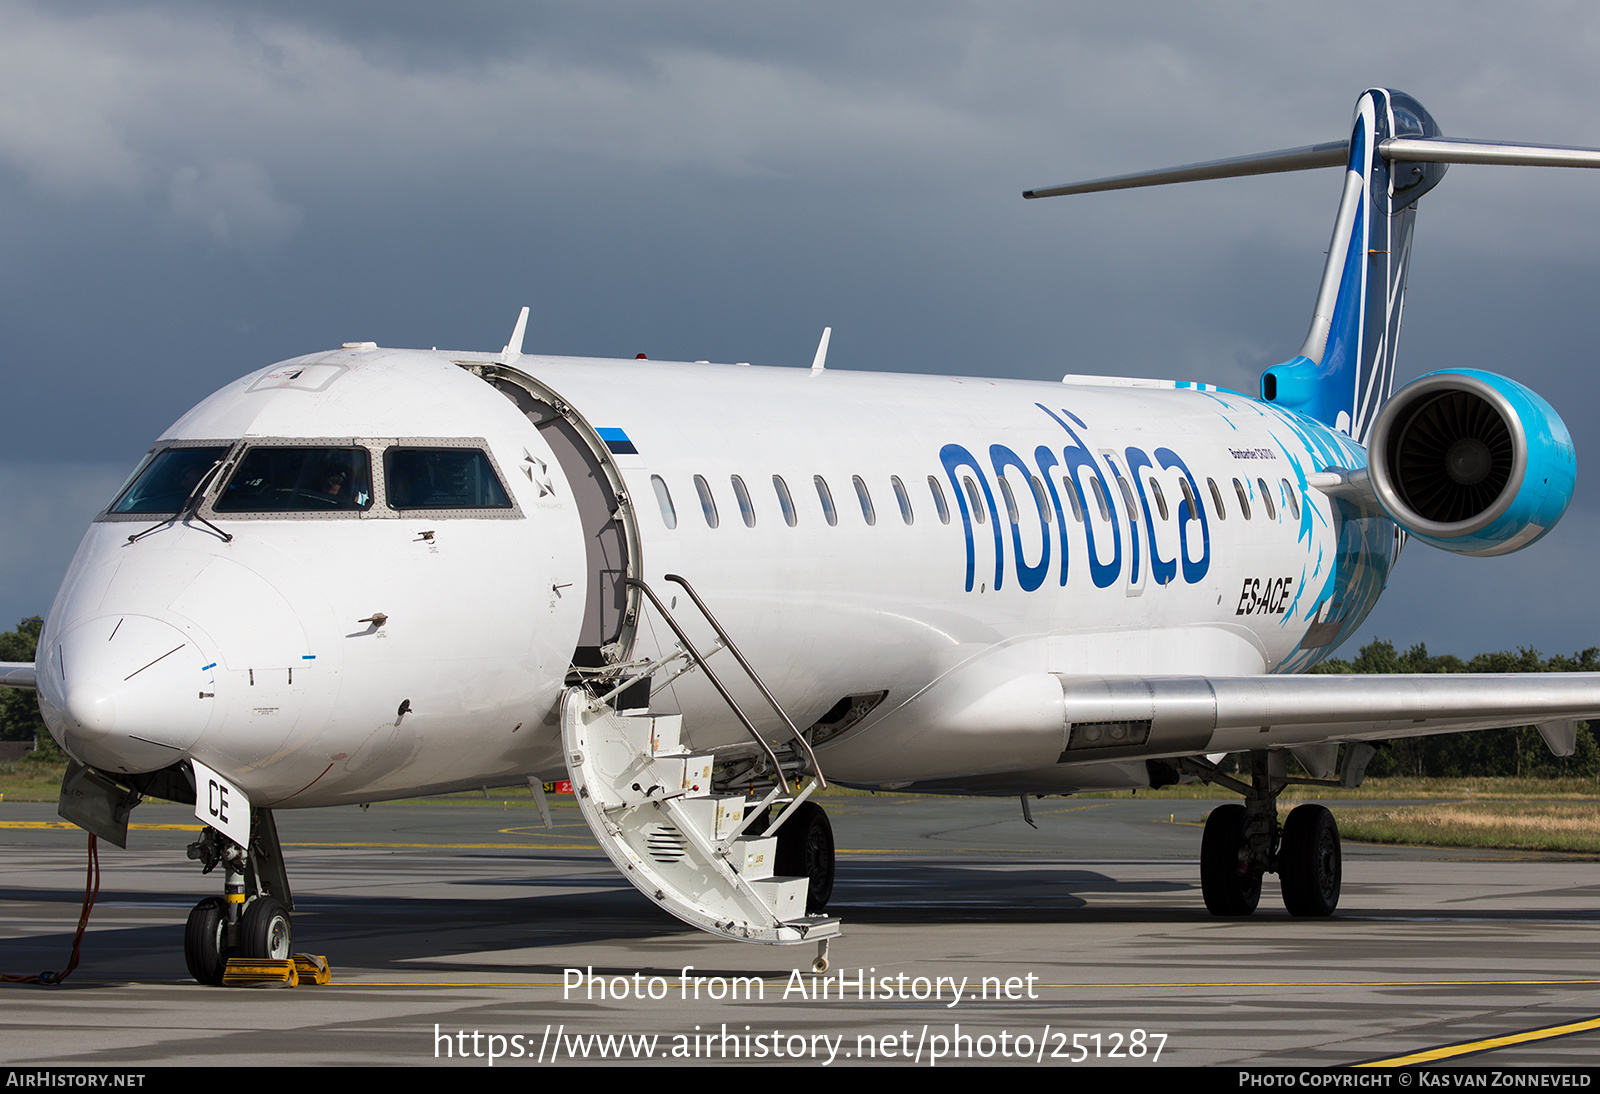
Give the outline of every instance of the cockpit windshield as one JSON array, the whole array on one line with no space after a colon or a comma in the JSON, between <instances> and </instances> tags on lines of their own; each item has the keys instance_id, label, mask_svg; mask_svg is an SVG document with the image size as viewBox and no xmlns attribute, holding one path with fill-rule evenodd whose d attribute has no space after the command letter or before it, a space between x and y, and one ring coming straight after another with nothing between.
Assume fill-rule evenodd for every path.
<instances>
[{"instance_id":1,"label":"cockpit windshield","mask_svg":"<svg viewBox=\"0 0 1600 1094\"><path fill-rule=\"evenodd\" d=\"M177 514L202 480L229 451L229 445L169 448L155 454L136 475L108 510L115 514Z\"/></svg>"},{"instance_id":2,"label":"cockpit windshield","mask_svg":"<svg viewBox=\"0 0 1600 1094\"><path fill-rule=\"evenodd\" d=\"M356 447L297 446L266 445L248 449L228 483L211 508L218 513L271 512L327 512L367 510L373 497L369 454L365 448Z\"/></svg>"},{"instance_id":3,"label":"cockpit windshield","mask_svg":"<svg viewBox=\"0 0 1600 1094\"><path fill-rule=\"evenodd\" d=\"M512 504L484 452L469 448L431 448L394 446L385 451L385 476L389 507L396 509L511 509Z\"/></svg>"}]
</instances>

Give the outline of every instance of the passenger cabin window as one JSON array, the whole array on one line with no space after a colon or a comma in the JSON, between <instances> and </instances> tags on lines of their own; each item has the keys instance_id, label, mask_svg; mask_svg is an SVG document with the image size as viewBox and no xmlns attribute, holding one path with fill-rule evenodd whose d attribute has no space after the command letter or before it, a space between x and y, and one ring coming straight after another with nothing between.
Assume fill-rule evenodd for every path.
<instances>
[{"instance_id":1,"label":"passenger cabin window","mask_svg":"<svg viewBox=\"0 0 1600 1094\"><path fill-rule=\"evenodd\" d=\"M1169 520L1169 511L1159 484L1152 476L1148 481L1149 486L1159 512L1160 519L1164 521Z\"/></svg>"},{"instance_id":2,"label":"passenger cabin window","mask_svg":"<svg viewBox=\"0 0 1600 1094\"><path fill-rule=\"evenodd\" d=\"M891 476L891 484L905 524L909 526L914 524L914 517L908 493L901 479L897 476Z\"/></svg>"},{"instance_id":3,"label":"passenger cabin window","mask_svg":"<svg viewBox=\"0 0 1600 1094\"><path fill-rule=\"evenodd\" d=\"M715 502L708 483L703 476L696 474L693 480L708 528L716 529L719 525L719 519Z\"/></svg>"},{"instance_id":4,"label":"passenger cabin window","mask_svg":"<svg viewBox=\"0 0 1600 1094\"><path fill-rule=\"evenodd\" d=\"M176 514L217 463L227 455L230 445L214 446L168 448L147 459L109 509L109 513L146 514Z\"/></svg>"},{"instance_id":5,"label":"passenger cabin window","mask_svg":"<svg viewBox=\"0 0 1600 1094\"><path fill-rule=\"evenodd\" d=\"M1179 480L1180 489L1188 506L1188 514L1190 519L1198 518L1200 510L1197 499L1191 487L1188 476L1184 475Z\"/></svg>"},{"instance_id":6,"label":"passenger cabin window","mask_svg":"<svg viewBox=\"0 0 1600 1094\"><path fill-rule=\"evenodd\" d=\"M852 478L854 489L857 494L864 521L869 526L875 526L876 521L875 510L867 487L863 479L858 475Z\"/></svg>"},{"instance_id":7,"label":"passenger cabin window","mask_svg":"<svg viewBox=\"0 0 1600 1094\"><path fill-rule=\"evenodd\" d=\"M969 499L974 517L979 524L985 524L987 519L986 510L973 479L969 476L963 476L962 481Z\"/></svg>"},{"instance_id":8,"label":"passenger cabin window","mask_svg":"<svg viewBox=\"0 0 1600 1094\"><path fill-rule=\"evenodd\" d=\"M1214 479L1208 477L1207 481L1210 493L1213 499L1215 511L1219 520L1226 520L1226 513L1221 492Z\"/></svg>"},{"instance_id":9,"label":"passenger cabin window","mask_svg":"<svg viewBox=\"0 0 1600 1094\"><path fill-rule=\"evenodd\" d=\"M342 447L265 445L249 448L212 508L216 513L365 511L373 500L369 453L363 447Z\"/></svg>"},{"instance_id":10,"label":"passenger cabin window","mask_svg":"<svg viewBox=\"0 0 1600 1094\"><path fill-rule=\"evenodd\" d=\"M1233 478L1233 483L1243 519L1251 520L1251 512L1246 493L1245 488L1238 478Z\"/></svg>"},{"instance_id":11,"label":"passenger cabin window","mask_svg":"<svg viewBox=\"0 0 1600 1094\"><path fill-rule=\"evenodd\" d=\"M1013 492L1007 479L1002 474L998 479L998 484L1007 509L1007 513L1011 524L1016 525L1020 523L1019 512Z\"/></svg>"},{"instance_id":12,"label":"passenger cabin window","mask_svg":"<svg viewBox=\"0 0 1600 1094\"><path fill-rule=\"evenodd\" d=\"M1084 517L1078 491L1070 478L1064 477L1062 481L1063 492L1068 499L1070 508L1074 519L1077 523L1083 523Z\"/></svg>"},{"instance_id":13,"label":"passenger cabin window","mask_svg":"<svg viewBox=\"0 0 1600 1094\"><path fill-rule=\"evenodd\" d=\"M1262 478L1258 478L1257 482L1260 492L1262 503L1265 509L1268 519L1277 520L1277 515L1270 494L1270 489Z\"/></svg>"},{"instance_id":14,"label":"passenger cabin window","mask_svg":"<svg viewBox=\"0 0 1600 1094\"><path fill-rule=\"evenodd\" d=\"M946 525L950 524L950 513L940 483L936 477L930 475L927 480L937 513L941 523Z\"/></svg>"},{"instance_id":15,"label":"passenger cabin window","mask_svg":"<svg viewBox=\"0 0 1600 1094\"><path fill-rule=\"evenodd\" d=\"M1131 520L1139 511L1132 490L1125 478L1120 473L1115 476L1125 503L1126 509Z\"/></svg>"},{"instance_id":16,"label":"passenger cabin window","mask_svg":"<svg viewBox=\"0 0 1600 1094\"><path fill-rule=\"evenodd\" d=\"M1097 475L1091 479L1092 489L1096 499L1102 520L1108 522L1112 519L1107 496L1099 476Z\"/></svg>"},{"instance_id":17,"label":"passenger cabin window","mask_svg":"<svg viewBox=\"0 0 1600 1094\"><path fill-rule=\"evenodd\" d=\"M659 475L651 475L651 481L664 524L669 531L677 528L677 519L674 506L667 485Z\"/></svg>"},{"instance_id":18,"label":"passenger cabin window","mask_svg":"<svg viewBox=\"0 0 1600 1094\"><path fill-rule=\"evenodd\" d=\"M509 509L513 506L486 453L472 448L437 448L395 446L385 450L384 471L388 506L396 510L419 509Z\"/></svg>"},{"instance_id":19,"label":"passenger cabin window","mask_svg":"<svg viewBox=\"0 0 1600 1094\"><path fill-rule=\"evenodd\" d=\"M754 527L756 523L755 511L748 491L741 477L737 475L731 475L730 480L744 522L747 527Z\"/></svg>"},{"instance_id":20,"label":"passenger cabin window","mask_svg":"<svg viewBox=\"0 0 1600 1094\"><path fill-rule=\"evenodd\" d=\"M1037 476L1031 476L1029 481L1031 490L1034 496L1037 508L1044 521L1048 522L1054 518L1053 510L1043 485Z\"/></svg>"},{"instance_id":21,"label":"passenger cabin window","mask_svg":"<svg viewBox=\"0 0 1600 1094\"><path fill-rule=\"evenodd\" d=\"M829 526L836 526L838 520L830 490L824 478L820 475L814 475L814 483L825 518Z\"/></svg>"},{"instance_id":22,"label":"passenger cabin window","mask_svg":"<svg viewBox=\"0 0 1600 1094\"><path fill-rule=\"evenodd\" d=\"M797 513L789 489L781 476L774 475L772 481L786 524L790 527L795 527L797 523Z\"/></svg>"}]
</instances>

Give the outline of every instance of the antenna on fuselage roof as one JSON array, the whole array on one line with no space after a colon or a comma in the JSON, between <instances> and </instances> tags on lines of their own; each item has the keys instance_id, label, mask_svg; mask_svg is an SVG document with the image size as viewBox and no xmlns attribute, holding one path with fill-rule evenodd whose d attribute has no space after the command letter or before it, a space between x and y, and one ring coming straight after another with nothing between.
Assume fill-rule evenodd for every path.
<instances>
[{"instance_id":1,"label":"antenna on fuselage roof","mask_svg":"<svg viewBox=\"0 0 1600 1094\"><path fill-rule=\"evenodd\" d=\"M831 333L831 326L824 328L811 367L813 373L825 371L825 364Z\"/></svg>"},{"instance_id":2,"label":"antenna on fuselage roof","mask_svg":"<svg viewBox=\"0 0 1600 1094\"><path fill-rule=\"evenodd\" d=\"M526 326L529 315L529 307L524 306L521 310L510 339L500 354L501 363L509 364L518 357L522 355Z\"/></svg>"}]
</instances>

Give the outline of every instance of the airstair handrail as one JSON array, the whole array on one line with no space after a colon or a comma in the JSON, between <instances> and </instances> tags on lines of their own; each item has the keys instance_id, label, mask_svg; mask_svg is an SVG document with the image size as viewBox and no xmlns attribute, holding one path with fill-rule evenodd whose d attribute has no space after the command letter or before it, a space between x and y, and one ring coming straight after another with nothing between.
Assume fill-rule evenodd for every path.
<instances>
[{"instance_id":1,"label":"airstair handrail","mask_svg":"<svg viewBox=\"0 0 1600 1094\"><path fill-rule=\"evenodd\" d=\"M788 727L792 735L809 758L813 774L818 784L818 789L826 789L827 783L813 750L802 733L783 709L758 674L714 616L708 607L685 578L675 574L665 574L665 580L681 586L772 708Z\"/></svg>"},{"instance_id":2,"label":"airstair handrail","mask_svg":"<svg viewBox=\"0 0 1600 1094\"><path fill-rule=\"evenodd\" d=\"M669 625L688 654L699 666L730 708L744 725L751 738L759 744L771 761L779 783L789 793L789 785L781 764L772 748L748 717L659 597L643 580L627 577L624 584L639 588L652 603L665 622ZM735 655L742 666L747 664L735 649ZM713 625L721 634L721 630L713 621ZM727 648L734 649L730 641Z\"/></svg>"}]
</instances>

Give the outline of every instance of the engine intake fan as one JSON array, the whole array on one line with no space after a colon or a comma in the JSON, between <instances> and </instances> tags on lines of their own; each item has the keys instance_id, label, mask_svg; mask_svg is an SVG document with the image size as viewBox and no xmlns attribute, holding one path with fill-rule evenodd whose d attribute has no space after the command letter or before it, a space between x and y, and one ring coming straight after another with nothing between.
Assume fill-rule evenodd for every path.
<instances>
[{"instance_id":1,"label":"engine intake fan","mask_svg":"<svg viewBox=\"0 0 1600 1094\"><path fill-rule=\"evenodd\" d=\"M1474 555L1495 555L1517 550L1537 540L1557 522L1570 501L1576 471L1569 433L1552 407L1528 388L1492 373L1464 370L1429 374L1400 389L1381 410L1370 433L1369 468L1374 492L1387 513L1412 535L1451 551Z\"/></svg>"}]
</instances>

